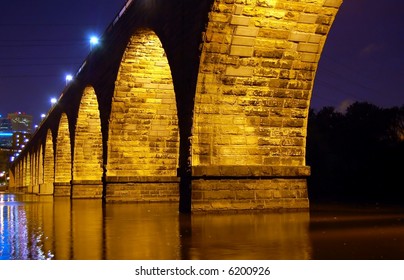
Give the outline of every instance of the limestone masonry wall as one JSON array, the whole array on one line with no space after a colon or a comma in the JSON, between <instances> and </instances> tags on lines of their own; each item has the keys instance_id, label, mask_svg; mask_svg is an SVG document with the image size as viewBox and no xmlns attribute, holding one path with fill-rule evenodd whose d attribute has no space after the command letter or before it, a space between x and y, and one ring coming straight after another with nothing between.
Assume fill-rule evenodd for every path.
<instances>
[{"instance_id":1,"label":"limestone masonry wall","mask_svg":"<svg viewBox=\"0 0 404 280\"><path fill-rule=\"evenodd\" d=\"M102 44L93 49L64 91L11 169L11 187L17 189L26 188L30 193L81 198L102 198L107 202L179 202L180 212L194 211L268 209L307 209L309 205L306 179L311 174L305 159L308 115L314 80L323 47L342 0L155 0L152 5L147 1L130 1L101 37Z\"/></svg>"}]
</instances>

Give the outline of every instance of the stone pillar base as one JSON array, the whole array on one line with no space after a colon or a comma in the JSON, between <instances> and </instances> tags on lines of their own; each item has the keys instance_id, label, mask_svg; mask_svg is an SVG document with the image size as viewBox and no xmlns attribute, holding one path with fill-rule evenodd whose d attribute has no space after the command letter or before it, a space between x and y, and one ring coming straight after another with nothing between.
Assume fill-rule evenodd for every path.
<instances>
[{"instance_id":1,"label":"stone pillar base","mask_svg":"<svg viewBox=\"0 0 404 280\"><path fill-rule=\"evenodd\" d=\"M106 178L106 195L105 199L107 203L116 202L124 202L128 203L133 202L179 202L179 178L167 176L168 177L126 177L110 176Z\"/></svg>"},{"instance_id":2,"label":"stone pillar base","mask_svg":"<svg viewBox=\"0 0 404 280\"><path fill-rule=\"evenodd\" d=\"M33 185L31 185L27 187L27 192L28 194L32 194L33 192Z\"/></svg>"},{"instance_id":3,"label":"stone pillar base","mask_svg":"<svg viewBox=\"0 0 404 280\"><path fill-rule=\"evenodd\" d=\"M38 194L41 195L53 195L53 184L47 183L42 183L44 184L39 184L39 190Z\"/></svg>"},{"instance_id":4,"label":"stone pillar base","mask_svg":"<svg viewBox=\"0 0 404 280\"><path fill-rule=\"evenodd\" d=\"M33 184L32 193L35 194L39 194L39 184L35 184L34 186Z\"/></svg>"},{"instance_id":5,"label":"stone pillar base","mask_svg":"<svg viewBox=\"0 0 404 280\"><path fill-rule=\"evenodd\" d=\"M12 191L16 193L26 193L28 189L27 188L27 187L22 186L18 186L10 189L12 190Z\"/></svg>"},{"instance_id":6,"label":"stone pillar base","mask_svg":"<svg viewBox=\"0 0 404 280\"><path fill-rule=\"evenodd\" d=\"M71 187L72 189L70 182L55 182L54 185L54 196L57 197L70 197L71 195Z\"/></svg>"},{"instance_id":7,"label":"stone pillar base","mask_svg":"<svg viewBox=\"0 0 404 280\"><path fill-rule=\"evenodd\" d=\"M72 181L71 190L71 198L74 199L78 198L89 199L101 199L103 194L103 185L101 181L87 181L83 180L85 181Z\"/></svg>"},{"instance_id":8,"label":"stone pillar base","mask_svg":"<svg viewBox=\"0 0 404 280\"><path fill-rule=\"evenodd\" d=\"M213 211L234 211L257 210L301 210L309 208L309 204L306 178L310 173L309 167L272 167L250 166L241 167L225 166L218 166L214 167L193 167L192 195L192 212Z\"/></svg>"}]
</instances>

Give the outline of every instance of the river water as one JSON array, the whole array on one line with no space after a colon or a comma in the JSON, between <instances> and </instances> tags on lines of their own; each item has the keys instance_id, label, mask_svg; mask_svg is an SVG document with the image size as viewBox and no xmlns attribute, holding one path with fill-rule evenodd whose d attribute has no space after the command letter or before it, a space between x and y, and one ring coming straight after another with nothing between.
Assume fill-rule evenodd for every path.
<instances>
[{"instance_id":1,"label":"river water","mask_svg":"<svg viewBox=\"0 0 404 280\"><path fill-rule=\"evenodd\" d=\"M112 204L103 205L100 200L76 200L21 194L0 193L0 259L7 260L13 259L98 260L175 260L179 259L218 260L263 260L352 259L404 259L404 209L396 208L342 206L312 206L311 212L263 213L234 213L182 215L178 213L177 204Z\"/></svg>"}]
</instances>

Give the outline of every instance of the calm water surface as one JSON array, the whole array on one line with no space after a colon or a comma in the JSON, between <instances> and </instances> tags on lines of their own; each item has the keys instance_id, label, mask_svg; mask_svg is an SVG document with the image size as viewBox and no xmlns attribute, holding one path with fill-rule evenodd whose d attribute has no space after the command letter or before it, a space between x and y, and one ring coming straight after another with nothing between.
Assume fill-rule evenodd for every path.
<instances>
[{"instance_id":1,"label":"calm water surface","mask_svg":"<svg viewBox=\"0 0 404 280\"><path fill-rule=\"evenodd\" d=\"M392 209L341 207L312 207L312 212L284 213L262 213L187 215L179 215L176 204L110 204L104 205L98 200L71 200L67 198L42 197L31 195L0 193L0 259L52 259L67 260L134 259L279 259L283 260L328 259L404 259L404 209Z\"/></svg>"}]
</instances>

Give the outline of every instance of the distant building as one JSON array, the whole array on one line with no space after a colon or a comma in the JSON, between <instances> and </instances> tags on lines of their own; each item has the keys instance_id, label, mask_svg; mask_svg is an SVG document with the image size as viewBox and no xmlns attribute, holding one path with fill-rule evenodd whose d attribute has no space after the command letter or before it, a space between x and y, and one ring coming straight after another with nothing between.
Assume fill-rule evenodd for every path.
<instances>
[{"instance_id":1,"label":"distant building","mask_svg":"<svg viewBox=\"0 0 404 280\"><path fill-rule=\"evenodd\" d=\"M16 158L23 149L30 138L32 133L32 116L19 112L14 113L8 113L7 118L0 116L0 147L2 150L3 157L2 158L2 162L4 159L4 154L9 156L8 160L11 162Z\"/></svg>"},{"instance_id":2,"label":"distant building","mask_svg":"<svg viewBox=\"0 0 404 280\"><path fill-rule=\"evenodd\" d=\"M24 113L18 112L14 113L9 113L7 118L11 120L12 127L12 130L15 132L32 133L32 129L33 117Z\"/></svg>"},{"instance_id":3,"label":"distant building","mask_svg":"<svg viewBox=\"0 0 404 280\"><path fill-rule=\"evenodd\" d=\"M15 157L18 157L21 152L24 148L26 144L29 140L31 136L31 134L30 133L20 132L15 132L13 133L12 142L12 149L10 149L14 152L13 157L10 161L14 161Z\"/></svg>"},{"instance_id":4,"label":"distant building","mask_svg":"<svg viewBox=\"0 0 404 280\"><path fill-rule=\"evenodd\" d=\"M0 148L4 149L8 149L12 148L13 140L13 132L12 127L11 120L7 118L5 118L0 115Z\"/></svg>"}]
</instances>

